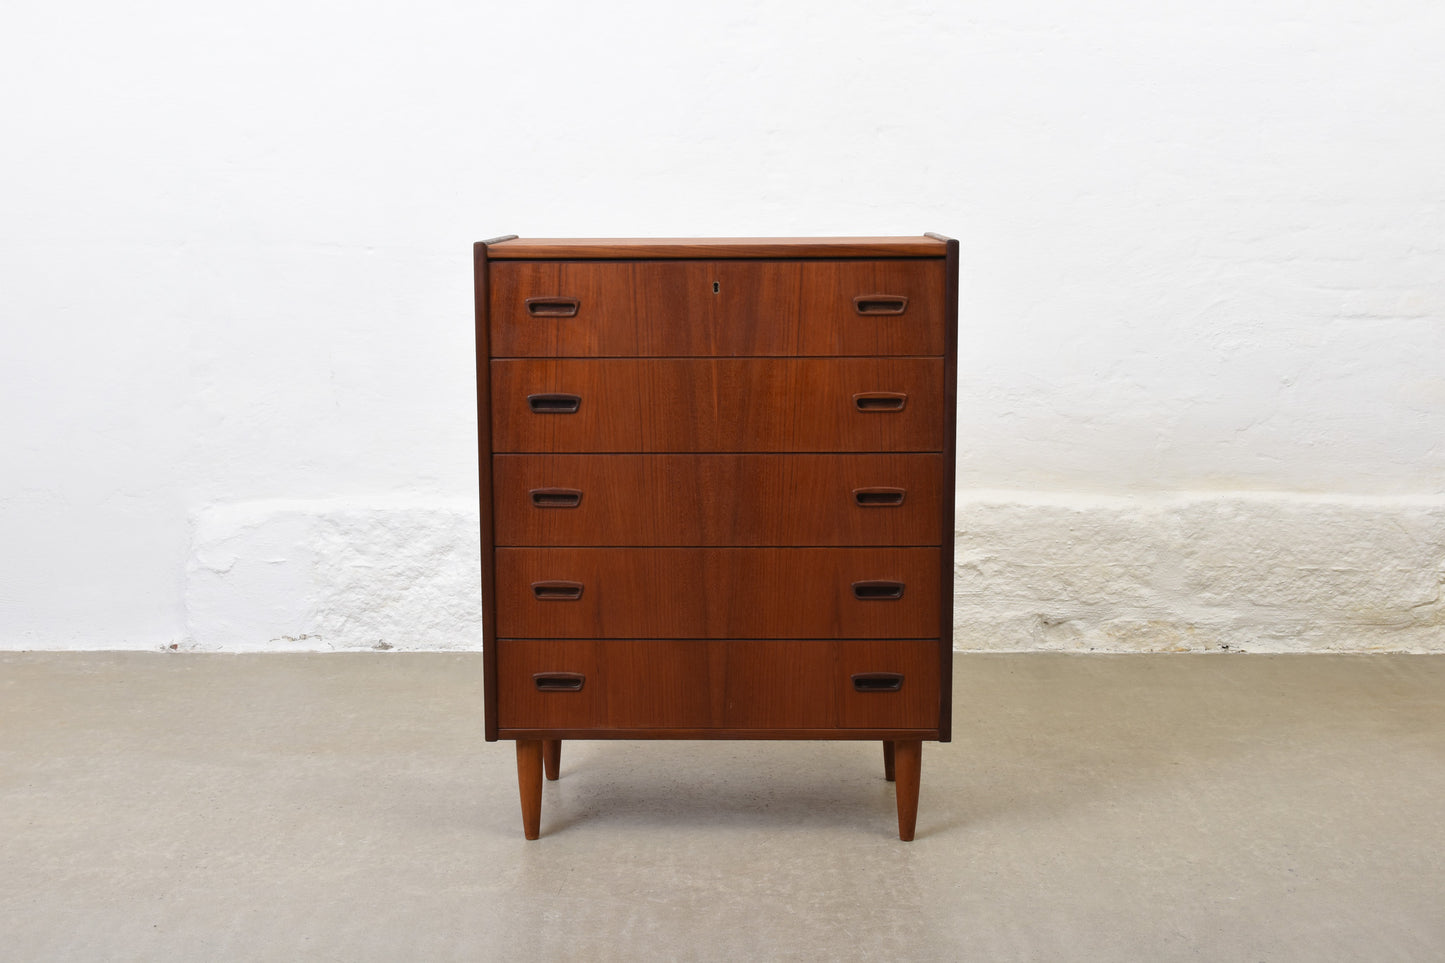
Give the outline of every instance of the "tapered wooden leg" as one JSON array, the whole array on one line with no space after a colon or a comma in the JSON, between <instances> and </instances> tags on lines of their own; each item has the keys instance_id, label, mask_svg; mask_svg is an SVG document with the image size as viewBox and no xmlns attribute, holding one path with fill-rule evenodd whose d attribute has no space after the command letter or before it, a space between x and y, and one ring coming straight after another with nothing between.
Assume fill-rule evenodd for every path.
<instances>
[{"instance_id":1,"label":"tapered wooden leg","mask_svg":"<svg viewBox=\"0 0 1445 963\"><path fill-rule=\"evenodd\" d=\"M921 768L921 740L897 740L894 745L898 823L900 841L913 841L918 806Z\"/></svg>"},{"instance_id":2,"label":"tapered wooden leg","mask_svg":"<svg viewBox=\"0 0 1445 963\"><path fill-rule=\"evenodd\" d=\"M543 755L546 780L556 781L559 777L560 769L560 755L562 743L560 739L543 740Z\"/></svg>"},{"instance_id":3,"label":"tapered wooden leg","mask_svg":"<svg viewBox=\"0 0 1445 963\"><path fill-rule=\"evenodd\" d=\"M543 766L543 740L527 740L520 739L516 742L518 781L525 839L534 840L539 837Z\"/></svg>"},{"instance_id":4,"label":"tapered wooden leg","mask_svg":"<svg viewBox=\"0 0 1445 963\"><path fill-rule=\"evenodd\" d=\"M885 741L882 742L883 748L885 779L888 781L895 781L895 750L893 741Z\"/></svg>"}]
</instances>

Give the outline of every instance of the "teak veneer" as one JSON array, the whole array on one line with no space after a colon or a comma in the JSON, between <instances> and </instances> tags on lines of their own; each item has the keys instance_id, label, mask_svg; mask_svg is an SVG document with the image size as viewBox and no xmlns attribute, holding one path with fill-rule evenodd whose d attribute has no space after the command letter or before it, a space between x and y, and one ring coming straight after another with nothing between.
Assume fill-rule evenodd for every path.
<instances>
[{"instance_id":1,"label":"teak veneer","mask_svg":"<svg viewBox=\"0 0 1445 963\"><path fill-rule=\"evenodd\" d=\"M914 838L922 742L951 740L951 630L958 244L932 234L916 237L681 239L493 239L474 248L486 715L486 739L515 739L524 836L538 838L543 779L558 779L563 739L867 739L883 743L885 778L896 783L899 838Z\"/></svg>"}]
</instances>

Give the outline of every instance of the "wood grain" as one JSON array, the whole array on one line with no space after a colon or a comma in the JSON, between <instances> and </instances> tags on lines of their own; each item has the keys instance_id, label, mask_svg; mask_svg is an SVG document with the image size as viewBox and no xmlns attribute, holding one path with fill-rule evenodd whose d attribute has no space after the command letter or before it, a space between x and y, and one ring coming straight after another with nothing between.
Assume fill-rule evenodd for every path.
<instances>
[{"instance_id":1,"label":"wood grain","mask_svg":"<svg viewBox=\"0 0 1445 963\"><path fill-rule=\"evenodd\" d=\"M899 840L910 841L914 840L921 778L921 741L913 739L895 741L895 785Z\"/></svg>"},{"instance_id":2,"label":"wood grain","mask_svg":"<svg viewBox=\"0 0 1445 963\"><path fill-rule=\"evenodd\" d=\"M855 674L886 672L902 674L904 680L898 692L858 692L850 683L838 687L838 726L850 728L919 728L937 724L939 713L939 678L937 672L937 640L911 641L848 640L837 643L839 676L848 681Z\"/></svg>"},{"instance_id":3,"label":"wood grain","mask_svg":"<svg viewBox=\"0 0 1445 963\"><path fill-rule=\"evenodd\" d=\"M834 727L836 723L836 689L840 684L836 674L836 646L833 642L762 640L755 641L715 643L726 648L726 672L723 682L725 706L721 724L729 727L757 729Z\"/></svg>"},{"instance_id":4,"label":"wood grain","mask_svg":"<svg viewBox=\"0 0 1445 963\"><path fill-rule=\"evenodd\" d=\"M906 638L939 636L937 561L939 548L504 548L496 549L497 635L522 638ZM854 597L851 583L873 580L899 581L906 587L901 599L863 600ZM532 583L560 580L579 583L585 587L576 601L538 600Z\"/></svg>"},{"instance_id":5,"label":"wood grain","mask_svg":"<svg viewBox=\"0 0 1445 963\"><path fill-rule=\"evenodd\" d=\"M777 546L937 545L942 455L927 453L889 454L653 454L647 455L503 454L494 457L493 512L497 546ZM901 489L900 505L860 506L855 490ZM546 490L576 491L576 507L550 507L571 502Z\"/></svg>"},{"instance_id":6,"label":"wood grain","mask_svg":"<svg viewBox=\"0 0 1445 963\"><path fill-rule=\"evenodd\" d=\"M939 543L943 549L939 560L940 612L939 676L941 685L940 742L951 742L953 658L953 616L955 525L955 492L957 431L956 427L957 397L959 258L959 241L939 235L929 235L945 243L946 248L945 277L946 289L944 298L946 341L942 386L944 394L942 401L944 449Z\"/></svg>"},{"instance_id":7,"label":"wood grain","mask_svg":"<svg viewBox=\"0 0 1445 963\"><path fill-rule=\"evenodd\" d=\"M598 716L597 701L602 689L596 682L598 676L594 649L561 640L530 640L526 646L518 646L499 638L493 644L496 654L496 669L499 685L496 707L500 724L506 726L529 725L544 719L547 725L562 728L579 728L592 725ZM573 692L541 692L534 682L534 673L563 671L581 674L586 680L580 690Z\"/></svg>"},{"instance_id":8,"label":"wood grain","mask_svg":"<svg viewBox=\"0 0 1445 963\"><path fill-rule=\"evenodd\" d=\"M493 492L493 457L491 407L489 321L489 274L488 245L494 242L477 242L473 249L474 289L474 328L476 363L479 484L480 586L483 617L482 622L484 679L484 740L494 741L498 738L495 708L497 701L494 631L495 619L494 565Z\"/></svg>"},{"instance_id":9,"label":"wood grain","mask_svg":"<svg viewBox=\"0 0 1445 963\"><path fill-rule=\"evenodd\" d=\"M603 702L603 711L593 723L613 727L711 726L715 724L716 700L721 698L722 690L714 686L708 647L691 640L657 639L635 639L623 645L604 640L592 644L598 653L600 698Z\"/></svg>"},{"instance_id":10,"label":"wood grain","mask_svg":"<svg viewBox=\"0 0 1445 963\"><path fill-rule=\"evenodd\" d=\"M900 692L861 695L875 704L873 717L903 720L899 726L856 725L857 712L849 714L848 700L854 696L850 675L857 671L904 671L931 674L934 640L868 641L858 644L828 640L522 639L498 639L502 695L499 715L503 729L554 731L683 729L691 731L724 730L756 733L768 730L850 729L908 731L935 727L937 682L925 678L910 676ZM533 676L560 672L585 673L588 682L580 692L535 692Z\"/></svg>"},{"instance_id":11,"label":"wood grain","mask_svg":"<svg viewBox=\"0 0 1445 963\"><path fill-rule=\"evenodd\" d=\"M518 739L516 745L519 795L525 838L534 841L539 837L543 768L543 745L541 740L531 739Z\"/></svg>"},{"instance_id":12,"label":"wood grain","mask_svg":"<svg viewBox=\"0 0 1445 963\"><path fill-rule=\"evenodd\" d=\"M562 739L545 739L543 743L544 771L545 777L548 781L554 781L560 778L560 763Z\"/></svg>"},{"instance_id":13,"label":"wood grain","mask_svg":"<svg viewBox=\"0 0 1445 963\"><path fill-rule=\"evenodd\" d=\"M564 258L775 258L848 257L943 257L944 245L936 239L926 236L865 236L861 237L719 238L598 238L584 239L516 238L496 243L491 256L495 259Z\"/></svg>"},{"instance_id":14,"label":"wood grain","mask_svg":"<svg viewBox=\"0 0 1445 963\"><path fill-rule=\"evenodd\" d=\"M492 441L495 452L750 452L941 451L943 447L943 359L729 359L563 360L515 359L491 361ZM582 401L574 414L536 413L528 405L529 394L575 394ZM902 411L859 411L854 394L898 391L909 396Z\"/></svg>"},{"instance_id":15,"label":"wood grain","mask_svg":"<svg viewBox=\"0 0 1445 963\"><path fill-rule=\"evenodd\" d=\"M941 258L862 261L510 261L491 265L491 336L493 357L716 356L942 356L944 349L944 263ZM901 315L859 315L854 299L877 295L899 296L908 299ZM528 299L565 298L577 301L575 316L535 316Z\"/></svg>"},{"instance_id":16,"label":"wood grain","mask_svg":"<svg viewBox=\"0 0 1445 963\"><path fill-rule=\"evenodd\" d=\"M611 739L634 740L822 740L875 741L908 738L937 741L938 728L897 730L825 728L791 728L745 729L721 727L673 727L660 729L626 728L609 728L601 726L591 726L586 728L532 727L502 727L499 731L500 739L579 739L596 740Z\"/></svg>"},{"instance_id":17,"label":"wood grain","mask_svg":"<svg viewBox=\"0 0 1445 963\"><path fill-rule=\"evenodd\" d=\"M568 738L719 738L878 739L885 744L885 774L897 779L899 838L914 837L923 739L949 739L959 242L930 234L911 238L553 239L495 238L474 247L477 354L486 738L516 738L525 834L538 836L542 780L558 775L560 740ZM574 601L544 584L568 583L581 592Z\"/></svg>"}]
</instances>

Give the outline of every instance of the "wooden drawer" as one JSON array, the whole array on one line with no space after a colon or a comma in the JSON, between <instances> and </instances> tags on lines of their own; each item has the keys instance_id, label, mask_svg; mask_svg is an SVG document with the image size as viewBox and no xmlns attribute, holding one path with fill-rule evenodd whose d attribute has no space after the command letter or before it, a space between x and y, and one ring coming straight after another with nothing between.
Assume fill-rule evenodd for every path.
<instances>
[{"instance_id":1,"label":"wooden drawer","mask_svg":"<svg viewBox=\"0 0 1445 963\"><path fill-rule=\"evenodd\" d=\"M848 640L837 643L837 724L844 728L906 728L919 726L925 706L932 709L931 725L937 725L940 695L940 678L944 655L937 640L913 641Z\"/></svg>"},{"instance_id":2,"label":"wooden drawer","mask_svg":"<svg viewBox=\"0 0 1445 963\"><path fill-rule=\"evenodd\" d=\"M829 728L854 729L934 729L939 726L939 642L935 640L854 641L796 640L557 639L547 640L498 638L498 721L502 729L666 729L799 730Z\"/></svg>"},{"instance_id":3,"label":"wooden drawer","mask_svg":"<svg viewBox=\"0 0 1445 963\"><path fill-rule=\"evenodd\" d=\"M936 545L940 539L942 455L906 452L902 454L663 454L641 455L505 454L493 458L495 544L522 546L671 546Z\"/></svg>"},{"instance_id":4,"label":"wooden drawer","mask_svg":"<svg viewBox=\"0 0 1445 963\"><path fill-rule=\"evenodd\" d=\"M944 438L943 359L759 359L498 360L490 362L493 450L499 452L755 452L942 451Z\"/></svg>"},{"instance_id":5,"label":"wooden drawer","mask_svg":"<svg viewBox=\"0 0 1445 963\"><path fill-rule=\"evenodd\" d=\"M943 355L945 343L944 260L938 259L770 261L503 261L491 265L490 316L493 357L730 356Z\"/></svg>"},{"instance_id":6,"label":"wooden drawer","mask_svg":"<svg viewBox=\"0 0 1445 963\"><path fill-rule=\"evenodd\" d=\"M495 553L496 633L501 636L527 638L917 638L938 636L940 547L924 548L497 548Z\"/></svg>"}]
</instances>

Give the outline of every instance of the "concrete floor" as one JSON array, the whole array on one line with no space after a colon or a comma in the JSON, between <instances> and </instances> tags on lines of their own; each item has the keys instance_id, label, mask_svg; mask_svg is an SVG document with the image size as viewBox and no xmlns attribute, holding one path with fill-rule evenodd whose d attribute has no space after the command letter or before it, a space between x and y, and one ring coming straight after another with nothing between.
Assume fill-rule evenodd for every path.
<instances>
[{"instance_id":1,"label":"concrete floor","mask_svg":"<svg viewBox=\"0 0 1445 963\"><path fill-rule=\"evenodd\" d=\"M511 744L481 741L481 659L475 654L261 655L0 653L0 958L7 960L640 960L1437 960L1445 957L1445 657L968 655L957 658L955 743L925 745L917 841L897 842L892 793L876 743L566 742L561 781L545 786L541 841L522 840Z\"/></svg>"}]
</instances>

